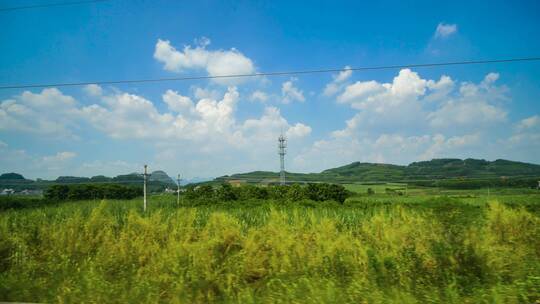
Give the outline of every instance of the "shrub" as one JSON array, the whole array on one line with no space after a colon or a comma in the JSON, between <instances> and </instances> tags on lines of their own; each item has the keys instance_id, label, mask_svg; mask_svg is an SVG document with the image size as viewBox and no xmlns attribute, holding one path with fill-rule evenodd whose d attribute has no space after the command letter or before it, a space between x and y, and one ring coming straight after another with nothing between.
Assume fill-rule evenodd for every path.
<instances>
[{"instance_id":1,"label":"shrub","mask_svg":"<svg viewBox=\"0 0 540 304\"><path fill-rule=\"evenodd\" d=\"M272 185L267 188L267 191L270 199L278 200L282 200L286 198L287 197L288 187L289 186L277 185Z\"/></svg>"},{"instance_id":2,"label":"shrub","mask_svg":"<svg viewBox=\"0 0 540 304\"><path fill-rule=\"evenodd\" d=\"M308 184L305 190L307 198L316 201L321 201L332 200L336 201L340 203L344 203L345 199L349 196L349 192L341 185L333 184L320 183L318 184Z\"/></svg>"},{"instance_id":3,"label":"shrub","mask_svg":"<svg viewBox=\"0 0 540 304\"><path fill-rule=\"evenodd\" d=\"M298 184L292 184L294 185L290 185L287 192L287 199L293 201L299 201L306 198L306 195L304 189Z\"/></svg>"},{"instance_id":4,"label":"shrub","mask_svg":"<svg viewBox=\"0 0 540 304\"><path fill-rule=\"evenodd\" d=\"M214 198L215 194L214 188L210 185L202 185L195 188L195 193L198 198L209 199Z\"/></svg>"},{"instance_id":5,"label":"shrub","mask_svg":"<svg viewBox=\"0 0 540 304\"><path fill-rule=\"evenodd\" d=\"M136 187L111 184L94 185L90 184L73 184L71 185L55 185L51 186L45 191L44 195L46 199L57 200L75 200L98 199L102 199L106 198L113 199L131 199L142 195L142 187Z\"/></svg>"},{"instance_id":6,"label":"shrub","mask_svg":"<svg viewBox=\"0 0 540 304\"><path fill-rule=\"evenodd\" d=\"M229 183L225 183L220 186L220 187L216 192L217 198L221 200L227 201L236 200L238 197L233 188Z\"/></svg>"}]
</instances>

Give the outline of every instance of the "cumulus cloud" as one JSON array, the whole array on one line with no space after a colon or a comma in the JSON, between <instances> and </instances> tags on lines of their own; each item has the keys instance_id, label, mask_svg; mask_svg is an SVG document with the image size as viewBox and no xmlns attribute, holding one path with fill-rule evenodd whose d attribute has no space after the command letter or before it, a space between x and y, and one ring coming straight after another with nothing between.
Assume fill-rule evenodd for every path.
<instances>
[{"instance_id":1,"label":"cumulus cloud","mask_svg":"<svg viewBox=\"0 0 540 304\"><path fill-rule=\"evenodd\" d=\"M255 90L251 95L249 99L252 101L258 101L263 103L267 101L269 98L268 94L262 91L258 90Z\"/></svg>"},{"instance_id":2,"label":"cumulus cloud","mask_svg":"<svg viewBox=\"0 0 540 304\"><path fill-rule=\"evenodd\" d=\"M189 115L193 114L194 104L190 97L180 95L178 92L172 90L168 90L162 95L163 100L168 106L169 110L185 115Z\"/></svg>"},{"instance_id":3,"label":"cumulus cloud","mask_svg":"<svg viewBox=\"0 0 540 304\"><path fill-rule=\"evenodd\" d=\"M420 96L424 95L427 85L427 81L420 78L418 74L408 69L402 69L394 79L392 83L380 83L372 80L363 82L359 81L346 87L345 91L337 98L338 102L343 103L349 103L354 109L365 109L372 106L377 112L381 112L389 107L398 105L415 99Z\"/></svg>"},{"instance_id":4,"label":"cumulus cloud","mask_svg":"<svg viewBox=\"0 0 540 304\"><path fill-rule=\"evenodd\" d=\"M421 78L419 74L408 69L403 69L388 83L374 81L359 81L346 85L336 97L336 103L348 105L357 111L350 119L346 120L344 128L331 131L328 137L315 142L294 159L299 166L317 166L322 169L354 161L405 163L422 159L429 159L439 157L487 157L495 154L494 144L502 133L494 133L494 129L507 122L507 113L504 106L509 100L507 87L498 85L499 73L489 73L478 83L466 82L458 83L447 75L442 75L438 80ZM537 124L535 116L524 119L516 125L515 130L525 130ZM515 133L513 140L534 139L533 132Z\"/></svg>"},{"instance_id":5,"label":"cumulus cloud","mask_svg":"<svg viewBox=\"0 0 540 304\"><path fill-rule=\"evenodd\" d=\"M303 94L303 91L294 86L294 81L296 81L296 79L292 79L288 81L287 81L282 84L281 93L282 91L282 99L283 103L287 104L294 101L304 102L305 98Z\"/></svg>"},{"instance_id":6,"label":"cumulus cloud","mask_svg":"<svg viewBox=\"0 0 540 304\"><path fill-rule=\"evenodd\" d=\"M95 97L100 96L102 95L103 91L102 87L96 84L90 84L83 87L84 92L87 94L87 95Z\"/></svg>"},{"instance_id":7,"label":"cumulus cloud","mask_svg":"<svg viewBox=\"0 0 540 304\"><path fill-rule=\"evenodd\" d=\"M286 133L286 137L289 138L299 138L304 137L310 134L312 130L311 127L308 126L301 123L297 123L294 125L289 127Z\"/></svg>"},{"instance_id":8,"label":"cumulus cloud","mask_svg":"<svg viewBox=\"0 0 540 304\"><path fill-rule=\"evenodd\" d=\"M160 113L151 101L137 95L122 92L104 97L104 105L92 105L82 108L85 117L97 128L114 138L185 139L208 139L207 136L223 133L226 139L230 135L229 128L235 123L233 114L238 98L238 93L236 87L229 87L221 100L206 98L199 100L195 105L189 98L171 90L166 91L162 97L172 112Z\"/></svg>"},{"instance_id":9,"label":"cumulus cloud","mask_svg":"<svg viewBox=\"0 0 540 304\"><path fill-rule=\"evenodd\" d=\"M535 153L540 153L540 115L534 115L523 119L519 121L515 124L514 129L510 137L504 140L501 140L502 146L506 147L510 146L517 147L525 151L532 149L538 151Z\"/></svg>"},{"instance_id":10,"label":"cumulus cloud","mask_svg":"<svg viewBox=\"0 0 540 304\"><path fill-rule=\"evenodd\" d=\"M439 23L437 26L434 36L436 38L445 38L457 32L458 28L456 24L451 24Z\"/></svg>"},{"instance_id":11,"label":"cumulus cloud","mask_svg":"<svg viewBox=\"0 0 540 304\"><path fill-rule=\"evenodd\" d=\"M168 90L161 96L168 109L160 112L154 103L142 96L119 91L100 95L100 102L84 106L79 104L73 97L65 95L57 89L46 89L39 93L25 92L13 99L3 101L0 106L0 130L47 134L54 137L64 133L76 136L76 131L84 126L88 125L114 139L144 139L156 143L175 141L193 143L202 151L210 152L226 149L253 149L254 143L269 140L262 146L271 144L282 129L294 137L304 137L310 133L310 127L300 123L290 125L276 107L267 107L261 117L248 119L243 122L237 122L236 113L240 95L236 87L231 86L216 99L207 94L196 101L176 91ZM50 162L70 159L76 156L73 152L62 152L55 155L45 157L41 160Z\"/></svg>"},{"instance_id":12,"label":"cumulus cloud","mask_svg":"<svg viewBox=\"0 0 540 304\"><path fill-rule=\"evenodd\" d=\"M57 137L75 137L73 130L77 125L75 121L80 117L80 111L77 107L77 102L73 97L65 95L56 88L47 88L38 93L34 93L26 91L12 99L3 100L0 104L0 130L15 130L24 132L49 135Z\"/></svg>"},{"instance_id":13,"label":"cumulus cloud","mask_svg":"<svg viewBox=\"0 0 540 304\"><path fill-rule=\"evenodd\" d=\"M332 96L339 92L344 86L344 82L350 78L352 74L352 70L350 70L350 66L345 66L344 70L339 73L340 74L334 75L333 76L333 81L327 84L324 89L323 94L323 95L328 96Z\"/></svg>"},{"instance_id":14,"label":"cumulus cloud","mask_svg":"<svg viewBox=\"0 0 540 304\"><path fill-rule=\"evenodd\" d=\"M71 159L75 157L76 157L77 154L74 152L65 151L63 152L59 152L55 155L51 156L47 156L43 157L43 160L48 161L63 161Z\"/></svg>"},{"instance_id":15,"label":"cumulus cloud","mask_svg":"<svg viewBox=\"0 0 540 304\"><path fill-rule=\"evenodd\" d=\"M517 123L517 129L520 131L533 129L539 127L540 127L540 117L539 115L535 115L521 120Z\"/></svg>"},{"instance_id":16,"label":"cumulus cloud","mask_svg":"<svg viewBox=\"0 0 540 304\"><path fill-rule=\"evenodd\" d=\"M202 88L197 86L193 86L191 89L193 92L193 97L196 99L206 99L204 98L216 99L220 98L221 93L217 90L208 88Z\"/></svg>"},{"instance_id":17,"label":"cumulus cloud","mask_svg":"<svg viewBox=\"0 0 540 304\"><path fill-rule=\"evenodd\" d=\"M194 47L187 45L180 51L171 45L170 40L163 40L159 39L155 45L154 58L158 61L164 64L164 69L173 72L182 72L188 70L206 70L209 76L239 75L252 74L256 71L253 61L236 49L224 50L208 50L207 47L210 43L210 39L204 38L198 41L198 45ZM228 85L241 83L247 78L219 78L212 80L217 83Z\"/></svg>"},{"instance_id":18,"label":"cumulus cloud","mask_svg":"<svg viewBox=\"0 0 540 304\"><path fill-rule=\"evenodd\" d=\"M61 172L65 172L71 169L73 164L71 160L78 155L76 153L68 151L59 152L53 155L47 155L41 156L30 153L23 149L15 149L6 144L0 146L0 162L2 169L8 172L14 172L23 173L26 178L39 177L56 177Z\"/></svg>"},{"instance_id":19,"label":"cumulus cloud","mask_svg":"<svg viewBox=\"0 0 540 304\"><path fill-rule=\"evenodd\" d=\"M392 128L427 131L433 128L439 129L444 128L472 128L506 121L507 114L503 107L508 91L506 87L495 85L499 75L495 73L488 73L480 83L463 82L458 87L448 75L442 75L439 80L423 79L419 74L408 69L402 69L391 83L381 83L373 80L369 81L359 81L345 87L343 91L336 99L338 103L347 104L359 111L355 116L346 122L347 128L332 132L337 136L355 133L359 128L368 129L378 128L385 132L392 132Z\"/></svg>"},{"instance_id":20,"label":"cumulus cloud","mask_svg":"<svg viewBox=\"0 0 540 304\"><path fill-rule=\"evenodd\" d=\"M497 87L495 84L500 75L496 73L488 73L480 84L469 83L467 82L461 84L458 95L445 100L440 108L428 115L428 119L431 125L435 127L449 127L473 125L483 125L504 122L507 118L507 113L498 102L507 99L505 87Z\"/></svg>"}]
</instances>

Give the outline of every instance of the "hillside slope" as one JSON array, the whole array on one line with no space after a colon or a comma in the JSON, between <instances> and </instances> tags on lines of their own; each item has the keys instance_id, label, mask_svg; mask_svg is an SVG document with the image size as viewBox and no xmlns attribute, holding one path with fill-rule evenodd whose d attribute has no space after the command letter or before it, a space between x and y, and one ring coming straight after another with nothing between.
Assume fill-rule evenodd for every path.
<instances>
[{"instance_id":1,"label":"hillside slope","mask_svg":"<svg viewBox=\"0 0 540 304\"><path fill-rule=\"evenodd\" d=\"M325 170L319 173L311 173L307 174L286 172L287 181L308 182L312 181L353 182L373 182L380 181L393 182L423 180L432 180L454 178L489 178L512 177L540 177L540 165L506 160L499 159L494 161L490 161L475 159L435 159L427 161L414 162L406 166L401 165L354 162L344 166ZM256 171L220 177L214 181L235 180L253 182L275 182L279 180L279 172Z\"/></svg>"}]
</instances>

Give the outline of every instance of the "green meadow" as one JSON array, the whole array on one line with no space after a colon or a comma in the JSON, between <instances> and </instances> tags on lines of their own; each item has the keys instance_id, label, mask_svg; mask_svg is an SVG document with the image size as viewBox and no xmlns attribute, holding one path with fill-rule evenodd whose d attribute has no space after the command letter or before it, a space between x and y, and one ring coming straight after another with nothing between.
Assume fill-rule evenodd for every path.
<instances>
[{"instance_id":1,"label":"green meadow","mask_svg":"<svg viewBox=\"0 0 540 304\"><path fill-rule=\"evenodd\" d=\"M465 191L413 188L402 194L387 193L386 188L402 189L404 185L351 185L345 186L356 193L344 203L282 200L192 201L183 198L178 205L174 195L150 196L148 212L142 212L142 199L73 201L0 210L0 301L77 303L100 303L415 303L540 303L540 193L534 190L516 189L469 190ZM375 191L367 196L367 187Z\"/></svg>"}]
</instances>

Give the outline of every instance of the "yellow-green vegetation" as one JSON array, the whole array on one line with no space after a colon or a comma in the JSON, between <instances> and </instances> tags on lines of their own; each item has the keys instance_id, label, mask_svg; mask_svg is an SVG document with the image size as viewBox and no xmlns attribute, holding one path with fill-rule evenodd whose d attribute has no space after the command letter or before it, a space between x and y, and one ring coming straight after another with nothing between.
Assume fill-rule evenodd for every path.
<instances>
[{"instance_id":1,"label":"yellow-green vegetation","mask_svg":"<svg viewBox=\"0 0 540 304\"><path fill-rule=\"evenodd\" d=\"M152 197L149 211L143 215L140 199L128 201L85 201L0 212L0 301L47 302L137 303L141 302L202 303L216 302L253 303L536 303L540 300L540 221L535 205L521 206L528 196L472 201L447 198L426 199L402 197L388 198L359 197L351 199L343 205L327 202L286 202L252 201L191 206L186 202L177 205L173 197Z\"/></svg>"}]
</instances>

